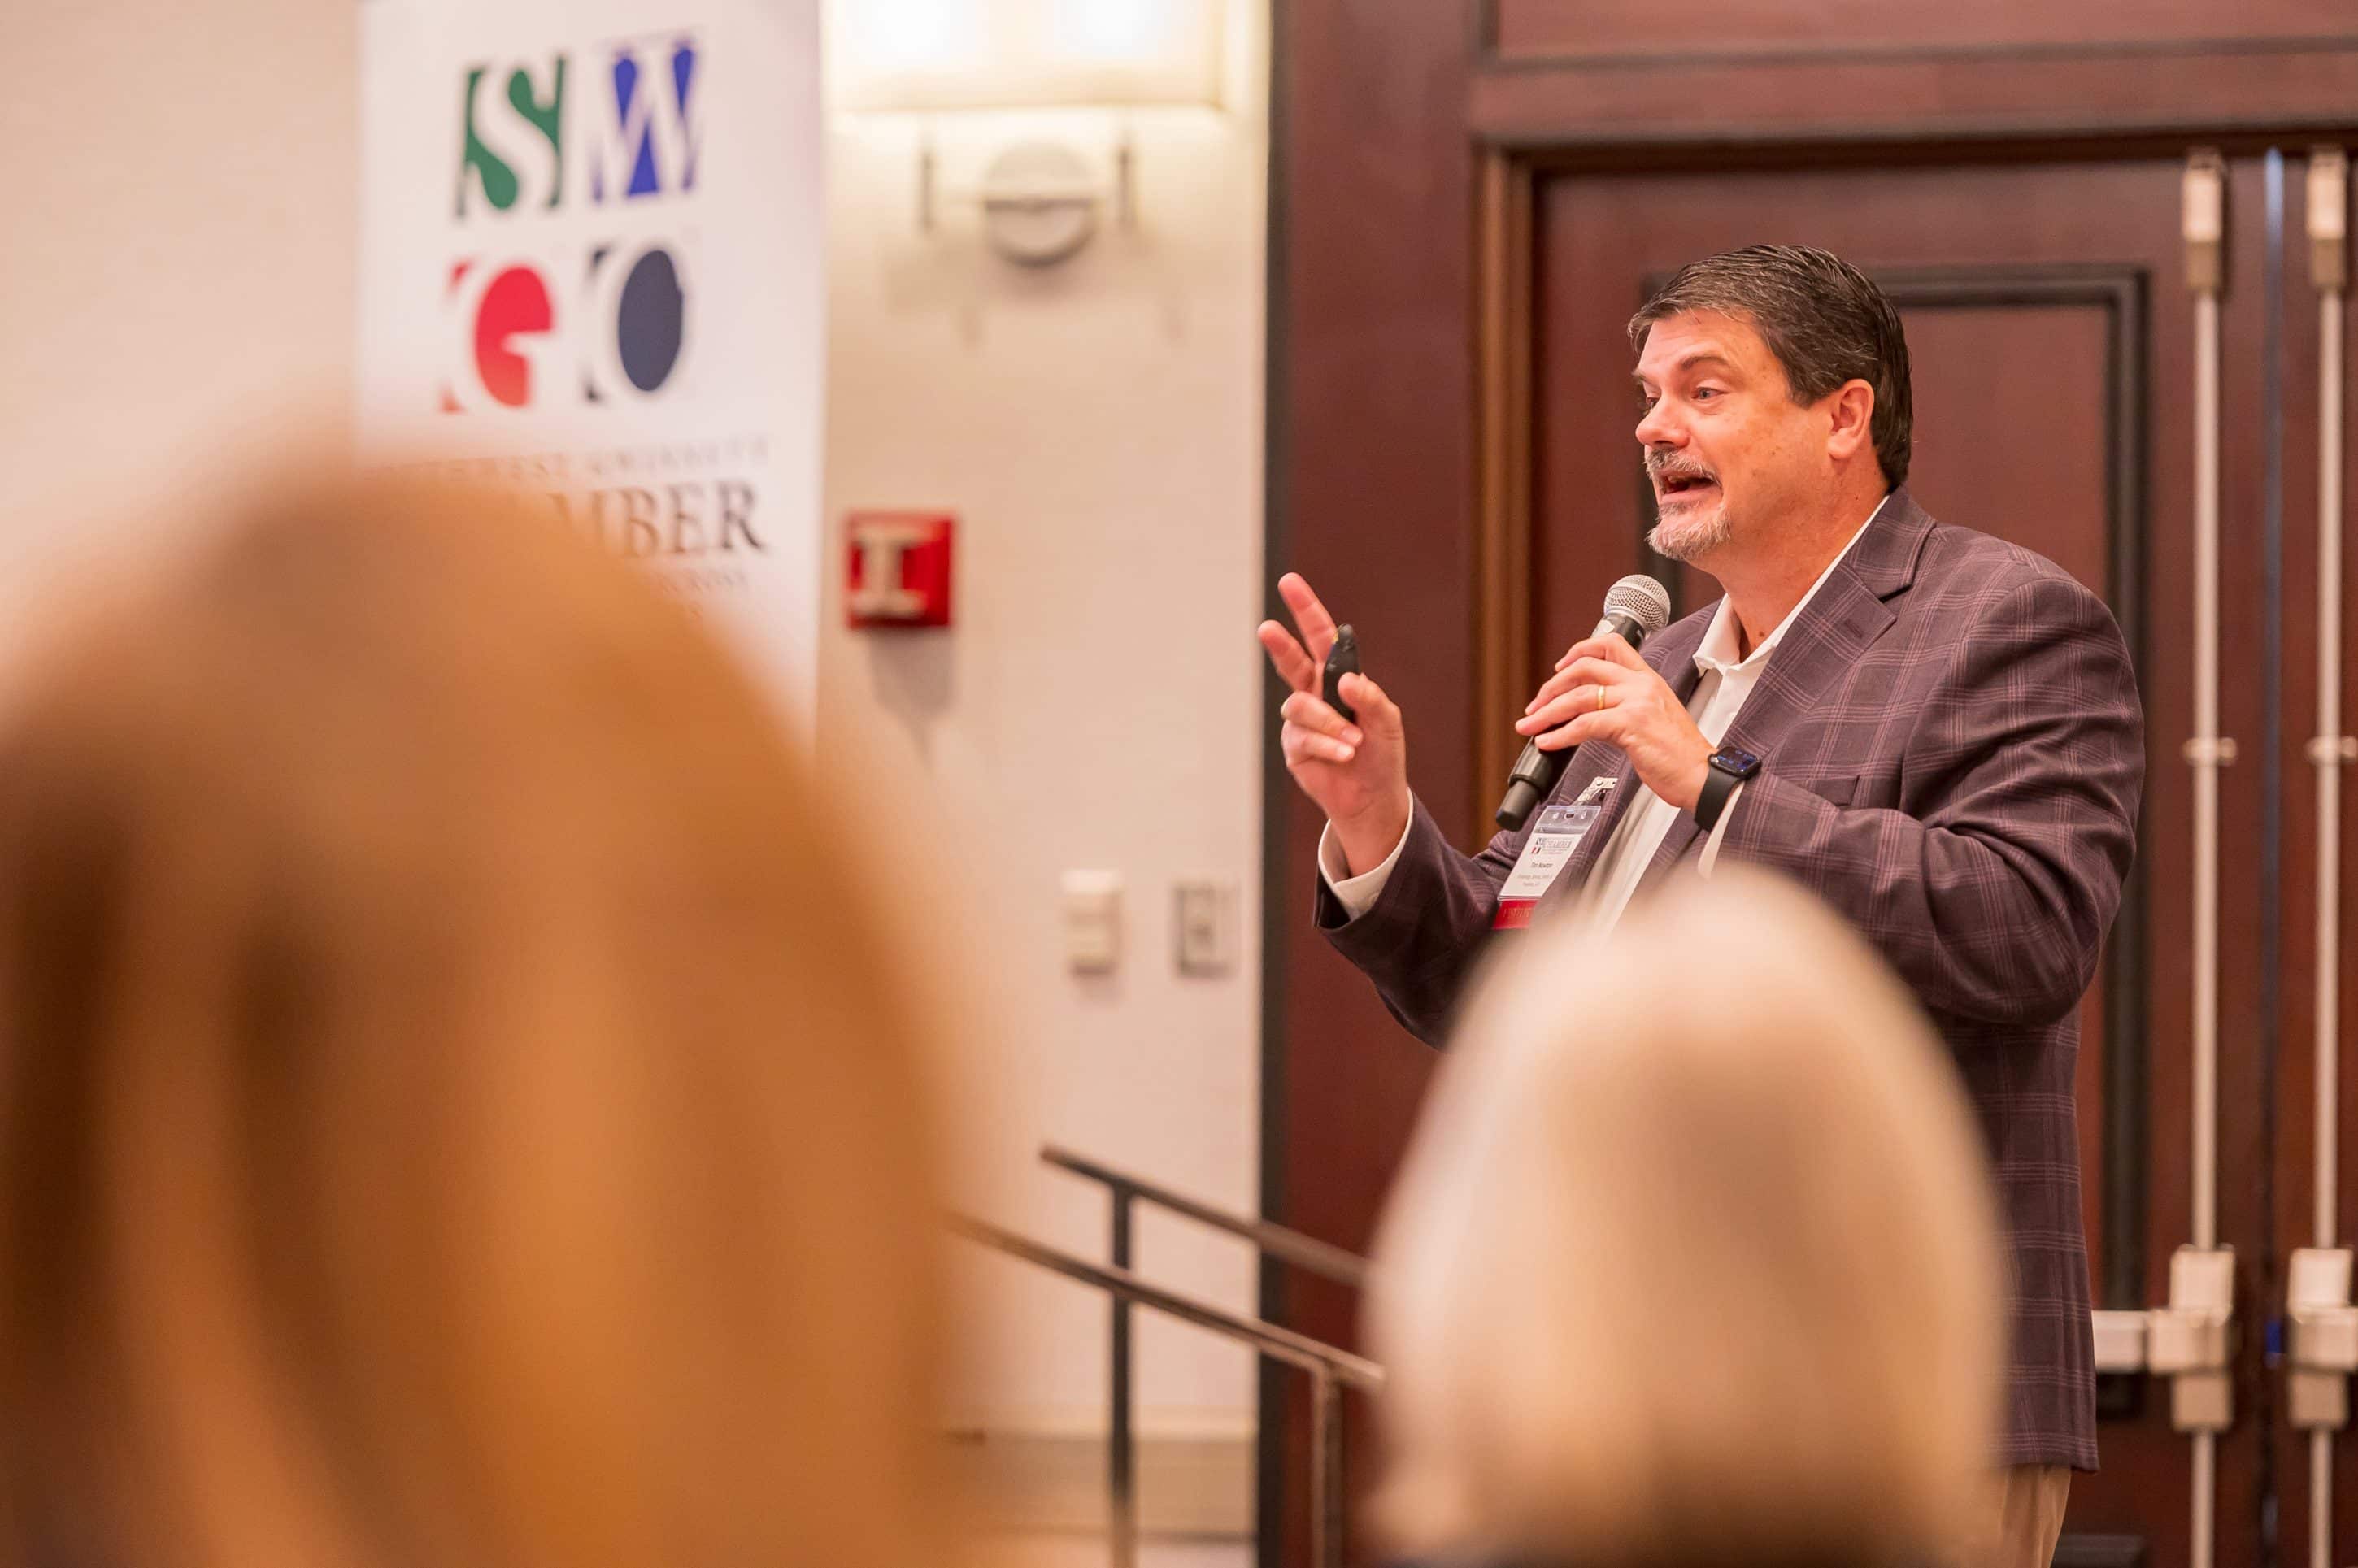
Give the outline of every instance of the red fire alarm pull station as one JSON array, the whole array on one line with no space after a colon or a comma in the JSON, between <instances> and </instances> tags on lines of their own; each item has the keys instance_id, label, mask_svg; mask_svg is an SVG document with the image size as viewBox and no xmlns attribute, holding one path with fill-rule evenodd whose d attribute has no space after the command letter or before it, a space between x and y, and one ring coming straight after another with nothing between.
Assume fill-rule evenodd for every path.
<instances>
[{"instance_id":1,"label":"red fire alarm pull station","mask_svg":"<svg viewBox=\"0 0 2358 1568\"><path fill-rule=\"evenodd\" d=\"M952 575L955 519L946 514L852 513L847 526L847 607L849 625L854 629L946 627L952 623Z\"/></svg>"}]
</instances>

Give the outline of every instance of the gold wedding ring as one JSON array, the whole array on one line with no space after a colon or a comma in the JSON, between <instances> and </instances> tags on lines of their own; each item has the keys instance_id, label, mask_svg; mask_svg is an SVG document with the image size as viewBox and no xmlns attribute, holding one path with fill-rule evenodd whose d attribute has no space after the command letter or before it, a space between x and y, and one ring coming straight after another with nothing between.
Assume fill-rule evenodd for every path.
<instances>
[{"instance_id":1,"label":"gold wedding ring","mask_svg":"<svg viewBox=\"0 0 2358 1568\"><path fill-rule=\"evenodd\" d=\"M1606 706L1605 688L1599 684L1592 688L1595 693L1595 704L1593 711L1601 713Z\"/></svg>"}]
</instances>

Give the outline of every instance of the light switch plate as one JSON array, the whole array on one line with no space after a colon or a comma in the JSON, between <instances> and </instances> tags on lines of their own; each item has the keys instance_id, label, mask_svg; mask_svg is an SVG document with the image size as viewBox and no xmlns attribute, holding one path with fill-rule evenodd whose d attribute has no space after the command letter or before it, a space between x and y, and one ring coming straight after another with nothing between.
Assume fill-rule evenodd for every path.
<instances>
[{"instance_id":1,"label":"light switch plate","mask_svg":"<svg viewBox=\"0 0 2358 1568\"><path fill-rule=\"evenodd\" d=\"M1062 879L1065 943L1067 968L1077 974L1106 974L1119 968L1122 937L1120 910L1123 883L1120 873L1107 871L1067 871Z\"/></svg>"}]
</instances>

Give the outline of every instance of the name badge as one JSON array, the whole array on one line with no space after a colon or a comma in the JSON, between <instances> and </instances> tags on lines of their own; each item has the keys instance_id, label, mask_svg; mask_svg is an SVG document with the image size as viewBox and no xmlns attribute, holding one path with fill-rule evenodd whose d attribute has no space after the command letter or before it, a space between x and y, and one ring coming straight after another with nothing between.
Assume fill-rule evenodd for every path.
<instances>
[{"instance_id":1,"label":"name badge","mask_svg":"<svg viewBox=\"0 0 2358 1568\"><path fill-rule=\"evenodd\" d=\"M1606 793L1593 785L1577 803L1552 805L1543 808L1511 873L1502 887L1493 926L1494 930L1522 930L1531 925L1536 906L1571 860L1603 813L1594 798ZM1609 790L1612 780L1599 781Z\"/></svg>"}]
</instances>

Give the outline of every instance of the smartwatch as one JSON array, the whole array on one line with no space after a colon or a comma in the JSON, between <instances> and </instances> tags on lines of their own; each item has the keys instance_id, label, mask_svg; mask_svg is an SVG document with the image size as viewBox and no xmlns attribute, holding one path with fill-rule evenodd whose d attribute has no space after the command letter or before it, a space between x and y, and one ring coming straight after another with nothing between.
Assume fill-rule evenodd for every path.
<instances>
[{"instance_id":1,"label":"smartwatch","mask_svg":"<svg viewBox=\"0 0 2358 1568\"><path fill-rule=\"evenodd\" d=\"M1737 786L1758 775L1763 765L1758 756L1737 748L1723 746L1710 756L1705 777L1693 815L1704 833L1714 830Z\"/></svg>"}]
</instances>

